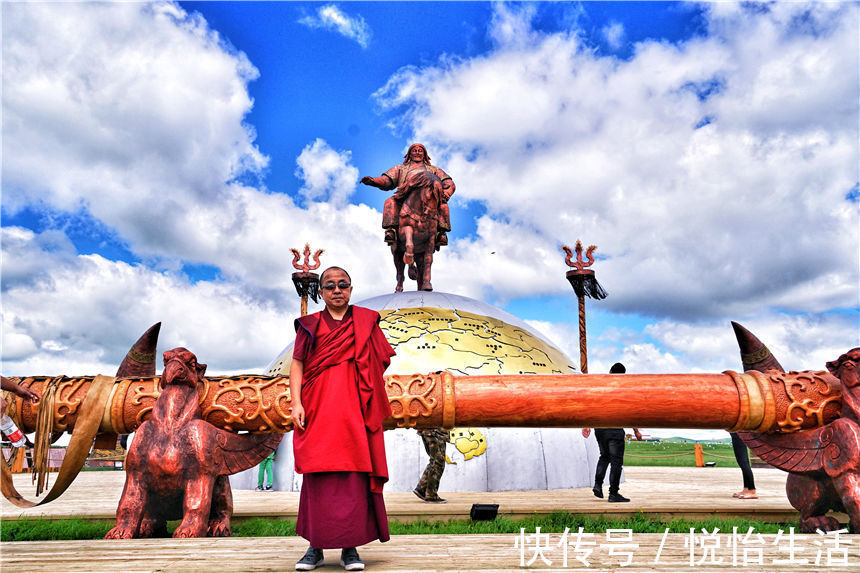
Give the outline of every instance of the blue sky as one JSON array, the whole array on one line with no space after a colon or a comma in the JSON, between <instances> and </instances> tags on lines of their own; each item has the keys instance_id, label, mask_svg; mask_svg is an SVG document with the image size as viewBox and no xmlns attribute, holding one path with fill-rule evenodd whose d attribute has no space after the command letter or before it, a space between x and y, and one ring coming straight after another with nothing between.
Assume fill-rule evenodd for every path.
<instances>
[{"instance_id":1,"label":"blue sky","mask_svg":"<svg viewBox=\"0 0 860 573\"><path fill-rule=\"evenodd\" d=\"M112 372L132 341L152 323L163 320L162 346L188 345L216 372L259 371L289 340L298 305L290 278L289 247L327 248L324 262L354 269L357 300L393 289L393 268L378 226L386 193L357 184L362 175L378 175L399 161L411 141L426 143L434 162L454 177L451 245L436 257L434 288L486 300L528 321L576 358L576 302L564 276L562 244L598 244L596 273L610 297L588 304L590 367L594 373L621 359L631 372L719 371L740 366L729 323L737 319L759 335L790 369L817 368L858 343L858 9L855 3L702 4L666 2L502 3L468 2L159 2L38 4L3 3L2 371L8 374Z\"/></svg>"},{"instance_id":2,"label":"blue sky","mask_svg":"<svg viewBox=\"0 0 860 573\"><path fill-rule=\"evenodd\" d=\"M393 132L386 124L390 114L380 113L371 96L402 66L433 64L442 57L478 57L493 47L485 34L494 9L486 2L353 2L339 9L346 17L360 18L373 33L366 46L326 28L314 28L300 22L307 18L318 18L319 4L267 2L185 2L179 4L191 12L199 12L216 31L251 59L261 76L247 86L255 103L246 120L256 128L258 145L271 159L264 182L271 191L294 194L301 183L294 176L296 158L306 143L320 136L335 148L351 149L354 164L374 172L401 154L409 132ZM608 45L601 31L609 22L622 24L632 40L655 38L672 42L688 38L699 31L701 10L669 2L638 5L634 3L542 4L534 27L555 32L574 19L581 21L587 42L596 52L629 58L633 43L627 42L616 50ZM353 199L381 209L384 198L376 189L359 187ZM464 216L459 227L465 235L475 231L472 217Z\"/></svg>"}]
</instances>

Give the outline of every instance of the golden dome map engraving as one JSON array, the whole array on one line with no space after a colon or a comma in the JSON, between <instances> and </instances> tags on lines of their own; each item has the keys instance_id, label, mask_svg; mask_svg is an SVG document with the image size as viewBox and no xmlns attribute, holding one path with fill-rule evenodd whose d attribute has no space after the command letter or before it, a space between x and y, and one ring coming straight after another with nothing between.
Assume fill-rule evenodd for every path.
<instances>
[{"instance_id":1,"label":"golden dome map engraving","mask_svg":"<svg viewBox=\"0 0 860 573\"><path fill-rule=\"evenodd\" d=\"M422 307L417 308L383 309L379 311L381 316L380 326L397 352L397 356L388 373L413 373L443 368L460 375L520 373L551 374L569 373L575 370L562 353L524 329L495 318L458 309Z\"/></svg>"},{"instance_id":2,"label":"golden dome map engraving","mask_svg":"<svg viewBox=\"0 0 860 573\"><path fill-rule=\"evenodd\" d=\"M426 302L452 304L449 308L434 305L387 308L380 304L387 297L378 297L357 304L378 310L381 316L380 327L397 353L386 373L406 375L446 370L456 375L500 374L569 374L577 370L561 351L538 335L525 324L513 324L519 320L512 316L506 320L490 315L504 312L483 303L454 295L438 293L422 293L421 298ZM267 375L288 375L293 345L289 345L267 369ZM418 302L404 292L389 302ZM459 304L476 307L469 310L452 307Z\"/></svg>"}]
</instances>

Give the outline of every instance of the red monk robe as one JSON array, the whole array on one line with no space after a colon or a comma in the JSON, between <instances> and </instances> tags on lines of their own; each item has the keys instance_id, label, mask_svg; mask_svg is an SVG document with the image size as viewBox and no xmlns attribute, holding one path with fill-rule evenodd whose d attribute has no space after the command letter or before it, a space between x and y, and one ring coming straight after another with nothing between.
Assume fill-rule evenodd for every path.
<instances>
[{"instance_id":1,"label":"red monk robe","mask_svg":"<svg viewBox=\"0 0 860 573\"><path fill-rule=\"evenodd\" d=\"M295 320L297 333L293 357L304 362L301 390L301 399L306 415L305 430L294 428L293 441L296 472L304 474L296 532L317 549L356 547L377 539L384 542L389 539L387 516L382 496L382 488L388 477L384 446L382 423L391 413L382 377L394 352L378 326L379 313L366 308L351 306L341 321L334 320L326 309Z\"/></svg>"}]
</instances>

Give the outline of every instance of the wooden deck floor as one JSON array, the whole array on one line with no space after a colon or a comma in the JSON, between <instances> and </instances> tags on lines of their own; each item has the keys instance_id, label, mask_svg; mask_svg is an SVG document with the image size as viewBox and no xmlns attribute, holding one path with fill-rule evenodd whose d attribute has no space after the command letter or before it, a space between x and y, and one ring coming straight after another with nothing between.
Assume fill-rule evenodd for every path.
<instances>
[{"instance_id":1,"label":"wooden deck floor","mask_svg":"<svg viewBox=\"0 0 860 573\"><path fill-rule=\"evenodd\" d=\"M699 533L691 555L688 532L672 532L665 538L660 534L634 534L631 539L607 538L606 532L587 532L584 541L594 541L589 556L568 544L568 557L565 565L560 532L541 539L546 548L538 554L535 531L526 531L522 556L517 535L396 535L386 544L375 542L360 549L369 571L391 572L464 571L691 571L857 571L860 567L860 541L843 535L839 552L832 552L832 563L827 565L827 547L834 548L832 536L825 546L817 535L796 535L794 562L790 561L787 538L776 544L775 535L763 535L761 541L749 546L748 563L744 564L744 545L734 553L725 534L705 539ZM673 468L629 467L622 492L633 500L628 504L611 504L593 497L589 489L517 492L472 492L444 494L450 501L443 505L424 504L410 493L386 493L386 502L391 519L408 520L419 518L449 519L467 517L471 503L499 503L502 515L524 516L561 510L587 514L655 513L664 516L706 517L715 516L746 516L764 520L794 522L797 516L784 497L785 473L771 469L756 469L759 500L734 500L730 494L739 488L740 472L729 468ZM4 573L41 571L62 572L255 572L292 571L307 543L299 537L174 540L7 542L0 544L0 568ZM62 498L45 506L23 511L3 500L2 520L34 515L56 519L74 516L113 520L124 479L123 472L85 472ZM234 490L235 519L257 516L295 518L299 494L286 492L262 493ZM328 551L322 571L341 571L338 551ZM22 494L29 482L29 476L15 476ZM632 563L622 568L624 550L632 553ZM838 562L843 547L846 551L845 563ZM754 562L760 548L761 563ZM636 547L621 547L625 541ZM711 549L703 549L703 538Z\"/></svg>"},{"instance_id":2,"label":"wooden deck floor","mask_svg":"<svg viewBox=\"0 0 860 573\"><path fill-rule=\"evenodd\" d=\"M495 503L500 505L500 515L516 517L563 511L595 515L628 514L640 511L665 517L705 518L716 514L724 516L746 516L765 521L790 522L797 520L797 514L788 502L784 492L786 473L771 468L755 470L759 500L737 500L730 495L741 488L740 470L729 468L633 467L625 468L626 479L621 488L622 493L631 499L631 503L611 504L593 497L590 488L526 491L441 493L450 501L446 504L425 504L411 493L387 492L385 498L390 520L400 520L467 518L473 503ZM22 511L3 498L1 519L16 519L23 516L59 519L73 516L100 519L113 519L125 478L124 472L83 472L62 497L44 506ZM234 489L234 520L256 516L295 519L298 506L298 492L258 492ZM30 479L28 475L15 475L16 487L30 500Z\"/></svg>"},{"instance_id":3,"label":"wooden deck floor","mask_svg":"<svg viewBox=\"0 0 860 573\"><path fill-rule=\"evenodd\" d=\"M775 544L775 535L764 535L759 543L741 547L735 554L723 535L706 550L694 543L693 557L686 543L689 534L673 533L664 540L663 534L635 534L629 539L607 538L603 531L583 540L596 543L579 549L569 544L566 564L560 545L561 534L551 534L547 540L549 547L538 553L527 531L525 549L521 556L518 544L519 535L397 535L385 544L375 542L361 548L360 553L370 572L484 571L687 571L694 573L714 571L803 572L813 571L856 572L860 566L859 544L845 545L848 555L832 555L829 567L826 548L815 544L817 535L795 535L794 556L790 555L787 539ZM307 542L297 537L279 538L233 538L178 540L150 540L4 543L0 557L3 573L62 572L243 572L274 572L293 571L295 562L304 552ZM337 550L325 552L325 563L317 571L342 571ZM621 566L628 558L624 553L632 554L629 566Z\"/></svg>"}]
</instances>

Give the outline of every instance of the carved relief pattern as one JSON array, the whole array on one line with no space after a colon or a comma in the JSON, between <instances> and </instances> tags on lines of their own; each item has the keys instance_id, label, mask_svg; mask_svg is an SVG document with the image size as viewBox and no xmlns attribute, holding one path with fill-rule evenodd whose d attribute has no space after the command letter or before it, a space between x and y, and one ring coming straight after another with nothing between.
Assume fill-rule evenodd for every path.
<instances>
[{"instance_id":1,"label":"carved relief pattern","mask_svg":"<svg viewBox=\"0 0 860 573\"><path fill-rule=\"evenodd\" d=\"M416 374L414 375L390 375L385 377L385 382L393 417L398 427L415 427L419 417L430 417L439 401L437 394L441 393L441 387L438 383L440 376L436 374L422 375Z\"/></svg>"},{"instance_id":2,"label":"carved relief pattern","mask_svg":"<svg viewBox=\"0 0 860 573\"><path fill-rule=\"evenodd\" d=\"M205 387L211 397L205 395L201 398L202 418L215 425L231 431L246 430L256 432L276 431L281 432L293 429L290 417L290 395L287 377L266 378L258 376L235 376L222 378L208 378L209 384Z\"/></svg>"},{"instance_id":3,"label":"carved relief pattern","mask_svg":"<svg viewBox=\"0 0 860 573\"><path fill-rule=\"evenodd\" d=\"M156 357L155 353L145 353L140 351L133 347L128 351L128 357L135 361L139 362L143 364L150 364L155 362Z\"/></svg>"},{"instance_id":4,"label":"carved relief pattern","mask_svg":"<svg viewBox=\"0 0 860 573\"><path fill-rule=\"evenodd\" d=\"M269 377L252 375L208 379L198 387L202 418L216 426L232 431L271 432L284 432L292 429L288 377ZM116 379L116 394L112 399L110 408L111 426L114 431L132 432L150 417L154 405L161 393L160 377ZM54 432L71 431L75 424L81 405L92 382L92 376L74 378L60 377L57 382L54 409ZM27 432L34 431L36 423L36 408L25 403L21 409L23 426ZM54 378L40 376L15 379L41 393Z\"/></svg>"},{"instance_id":5,"label":"carved relief pattern","mask_svg":"<svg viewBox=\"0 0 860 573\"><path fill-rule=\"evenodd\" d=\"M770 351L767 347L763 347L756 352L743 354L741 356L742 362L745 368L748 365L755 364L763 361L771 355Z\"/></svg>"},{"instance_id":6,"label":"carved relief pattern","mask_svg":"<svg viewBox=\"0 0 860 573\"><path fill-rule=\"evenodd\" d=\"M73 427L87 389L88 389L93 377L82 377L70 378L63 376L56 377L42 376L12 378L24 386L31 388L42 396L52 383L56 386L53 405L54 431L61 432ZM35 428L37 413L39 406L24 402L19 398L14 399L25 434Z\"/></svg>"},{"instance_id":7,"label":"carved relief pattern","mask_svg":"<svg viewBox=\"0 0 860 573\"><path fill-rule=\"evenodd\" d=\"M843 453L840 441L834 439L834 431L833 427L828 425L822 429L820 436L821 448L823 452L825 460L824 461L831 464L838 461L843 457Z\"/></svg>"},{"instance_id":8,"label":"carved relief pattern","mask_svg":"<svg viewBox=\"0 0 860 573\"><path fill-rule=\"evenodd\" d=\"M133 431L143 423L150 415L154 405L161 393L160 382L160 378L144 379L139 382L132 381L129 387L132 397L131 401L126 401L130 406L123 412L126 419L129 412L133 415L133 420L130 424L126 422L129 432Z\"/></svg>"},{"instance_id":9,"label":"carved relief pattern","mask_svg":"<svg viewBox=\"0 0 860 573\"><path fill-rule=\"evenodd\" d=\"M84 397L93 377L79 377L71 378L63 376L54 377L48 376L31 376L11 379L24 386L32 389L41 395L45 395L45 389L53 385L55 386L53 409L54 427L54 432L61 432L73 428ZM15 397L9 401L14 403L19 416L20 425L25 433L34 432L39 404L34 405Z\"/></svg>"},{"instance_id":10,"label":"carved relief pattern","mask_svg":"<svg viewBox=\"0 0 860 573\"><path fill-rule=\"evenodd\" d=\"M776 421L779 433L790 433L809 428L820 427L839 417L842 405L841 385L837 379L825 371L817 371L779 373L772 371L768 373L774 392L778 417Z\"/></svg>"},{"instance_id":11,"label":"carved relief pattern","mask_svg":"<svg viewBox=\"0 0 860 573\"><path fill-rule=\"evenodd\" d=\"M62 431L73 425L86 392L79 392L84 385L92 380L89 378L72 378L59 382L56 392L54 405L55 409L55 423L54 427L55 431Z\"/></svg>"}]
</instances>

